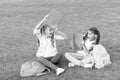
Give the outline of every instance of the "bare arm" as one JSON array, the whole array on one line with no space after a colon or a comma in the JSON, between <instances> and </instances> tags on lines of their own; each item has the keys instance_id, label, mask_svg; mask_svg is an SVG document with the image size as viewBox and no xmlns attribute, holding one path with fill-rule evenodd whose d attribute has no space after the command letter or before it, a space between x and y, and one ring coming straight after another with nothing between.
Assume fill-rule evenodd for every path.
<instances>
[{"instance_id":1,"label":"bare arm","mask_svg":"<svg viewBox=\"0 0 120 80\"><path fill-rule=\"evenodd\" d=\"M37 30L39 30L42 25L46 19L49 15L49 14L45 16L42 20L42 21L39 22L35 28Z\"/></svg>"},{"instance_id":2,"label":"bare arm","mask_svg":"<svg viewBox=\"0 0 120 80\"><path fill-rule=\"evenodd\" d=\"M68 37L67 35L60 31L56 30L55 32L58 34L62 35L66 40Z\"/></svg>"},{"instance_id":3,"label":"bare arm","mask_svg":"<svg viewBox=\"0 0 120 80\"><path fill-rule=\"evenodd\" d=\"M85 43L86 42L82 41L82 44L83 50L88 54L86 55L90 54L89 50L86 48Z\"/></svg>"},{"instance_id":4,"label":"bare arm","mask_svg":"<svg viewBox=\"0 0 120 80\"><path fill-rule=\"evenodd\" d=\"M45 16L42 20L42 21L39 22L35 28L34 27L33 34L37 35L36 34L40 33L40 29L44 23L44 22L49 15L49 14Z\"/></svg>"},{"instance_id":5,"label":"bare arm","mask_svg":"<svg viewBox=\"0 0 120 80\"><path fill-rule=\"evenodd\" d=\"M46 19L45 17L42 21L40 21L34 29L37 30L39 30L42 24L43 24Z\"/></svg>"}]
</instances>

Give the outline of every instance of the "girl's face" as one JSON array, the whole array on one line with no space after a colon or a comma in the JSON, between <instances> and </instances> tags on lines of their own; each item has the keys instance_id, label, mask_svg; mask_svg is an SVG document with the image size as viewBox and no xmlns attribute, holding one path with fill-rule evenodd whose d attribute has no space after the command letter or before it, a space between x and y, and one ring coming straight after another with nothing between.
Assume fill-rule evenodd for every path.
<instances>
[{"instance_id":1,"label":"girl's face","mask_svg":"<svg viewBox=\"0 0 120 80\"><path fill-rule=\"evenodd\" d=\"M95 35L92 31L88 30L88 39L92 40L95 39Z\"/></svg>"},{"instance_id":2,"label":"girl's face","mask_svg":"<svg viewBox=\"0 0 120 80\"><path fill-rule=\"evenodd\" d=\"M52 28L48 27L45 29L45 32L46 36L50 37L53 33L54 31Z\"/></svg>"}]
</instances>

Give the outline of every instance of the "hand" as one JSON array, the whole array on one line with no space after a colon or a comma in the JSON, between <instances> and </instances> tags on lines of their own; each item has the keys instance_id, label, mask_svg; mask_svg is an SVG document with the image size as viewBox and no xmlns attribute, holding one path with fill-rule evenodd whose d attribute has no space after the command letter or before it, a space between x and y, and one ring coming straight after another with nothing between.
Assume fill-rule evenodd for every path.
<instances>
[{"instance_id":1,"label":"hand","mask_svg":"<svg viewBox=\"0 0 120 80\"><path fill-rule=\"evenodd\" d=\"M81 43L83 46L85 43L85 41L82 40Z\"/></svg>"},{"instance_id":2,"label":"hand","mask_svg":"<svg viewBox=\"0 0 120 80\"><path fill-rule=\"evenodd\" d=\"M81 51L77 51L77 53L81 53Z\"/></svg>"},{"instance_id":3,"label":"hand","mask_svg":"<svg viewBox=\"0 0 120 80\"><path fill-rule=\"evenodd\" d=\"M56 25L53 25L49 26L53 29L55 30L53 31L57 31L58 30L57 25L56 23Z\"/></svg>"},{"instance_id":4,"label":"hand","mask_svg":"<svg viewBox=\"0 0 120 80\"><path fill-rule=\"evenodd\" d=\"M46 19L50 14L49 14L45 15L45 16L42 21L44 22Z\"/></svg>"},{"instance_id":5,"label":"hand","mask_svg":"<svg viewBox=\"0 0 120 80\"><path fill-rule=\"evenodd\" d=\"M47 14L46 16L45 14L45 18L46 18L51 14Z\"/></svg>"}]
</instances>

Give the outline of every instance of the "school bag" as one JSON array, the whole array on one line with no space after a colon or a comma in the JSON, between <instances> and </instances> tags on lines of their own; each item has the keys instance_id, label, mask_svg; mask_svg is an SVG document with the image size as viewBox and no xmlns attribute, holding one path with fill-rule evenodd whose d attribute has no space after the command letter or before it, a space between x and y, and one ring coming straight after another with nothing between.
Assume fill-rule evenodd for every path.
<instances>
[{"instance_id":1,"label":"school bag","mask_svg":"<svg viewBox=\"0 0 120 80\"><path fill-rule=\"evenodd\" d=\"M95 46L94 45L93 54L95 62L95 67L99 69L103 67L111 64L110 56L103 45L100 44Z\"/></svg>"},{"instance_id":2,"label":"school bag","mask_svg":"<svg viewBox=\"0 0 120 80\"><path fill-rule=\"evenodd\" d=\"M32 61L27 61L29 62L24 62L26 63L22 64L20 71L20 76L23 77L34 76L38 76L46 74L50 72L50 70L42 64L38 62Z\"/></svg>"}]
</instances>

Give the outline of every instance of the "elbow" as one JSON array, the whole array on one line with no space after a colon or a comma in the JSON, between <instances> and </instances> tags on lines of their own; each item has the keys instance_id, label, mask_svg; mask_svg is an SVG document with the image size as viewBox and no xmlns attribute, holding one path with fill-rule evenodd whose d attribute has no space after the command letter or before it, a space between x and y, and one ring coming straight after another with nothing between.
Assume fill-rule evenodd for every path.
<instances>
[{"instance_id":1,"label":"elbow","mask_svg":"<svg viewBox=\"0 0 120 80\"><path fill-rule=\"evenodd\" d=\"M34 35L36 33L36 29L34 29L33 32Z\"/></svg>"},{"instance_id":2,"label":"elbow","mask_svg":"<svg viewBox=\"0 0 120 80\"><path fill-rule=\"evenodd\" d=\"M38 29L34 29L33 32L33 34L36 34L40 32Z\"/></svg>"}]
</instances>

